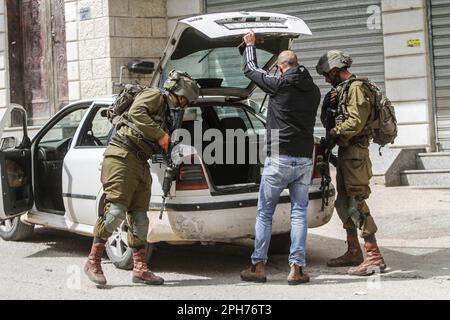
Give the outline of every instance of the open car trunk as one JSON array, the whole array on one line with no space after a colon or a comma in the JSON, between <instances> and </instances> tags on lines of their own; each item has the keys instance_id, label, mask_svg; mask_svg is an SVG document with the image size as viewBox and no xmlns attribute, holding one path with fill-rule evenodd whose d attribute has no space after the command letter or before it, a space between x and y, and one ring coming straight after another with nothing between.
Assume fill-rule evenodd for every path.
<instances>
[{"instance_id":1,"label":"open car trunk","mask_svg":"<svg viewBox=\"0 0 450 320\"><path fill-rule=\"evenodd\" d=\"M227 12L229 13L209 14L179 20L169 40L152 81L152 86L161 86L170 71L174 69L186 71L199 82L202 96L220 96L237 97L243 99L248 98L256 88L255 84L245 77L242 71L242 59L241 55L245 47L242 41L242 36L252 29L257 35L257 55L259 66L267 71L272 69L280 52L289 48L293 40L303 34L310 35L311 31L301 19L288 15L263 12Z\"/></svg>"},{"instance_id":2,"label":"open car trunk","mask_svg":"<svg viewBox=\"0 0 450 320\"><path fill-rule=\"evenodd\" d=\"M255 115L248 107L225 104L221 105L215 104L204 104L200 106L187 108L181 128L187 130L192 138L189 142L183 140L182 144L188 144L195 147L197 154L201 154L206 174L213 187L212 191L220 193L258 191L263 163L258 157L259 151L264 145L258 141L263 142L264 126L263 120ZM205 132L209 130L221 135L222 139L210 138L204 138ZM247 135L232 136L231 132L247 132Z\"/></svg>"},{"instance_id":3,"label":"open car trunk","mask_svg":"<svg viewBox=\"0 0 450 320\"><path fill-rule=\"evenodd\" d=\"M245 139L244 145L245 147L245 163L241 164L237 163L238 147L236 141L224 141L223 145L224 147L224 159L231 158L234 162L226 162L222 164L205 164L210 178L216 190L223 191L223 192L237 190L248 190L249 188L258 187L261 179L261 164L259 163L255 164L250 162L249 145L249 139ZM234 150L232 155L228 154L230 150Z\"/></svg>"}]
</instances>

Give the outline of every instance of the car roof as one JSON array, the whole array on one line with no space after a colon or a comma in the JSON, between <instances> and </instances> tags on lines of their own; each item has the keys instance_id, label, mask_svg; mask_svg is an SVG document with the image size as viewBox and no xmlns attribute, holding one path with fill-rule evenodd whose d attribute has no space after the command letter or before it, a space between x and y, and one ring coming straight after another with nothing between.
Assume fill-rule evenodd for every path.
<instances>
[{"instance_id":1,"label":"car roof","mask_svg":"<svg viewBox=\"0 0 450 320\"><path fill-rule=\"evenodd\" d=\"M106 96L101 96L95 97L91 99L86 99L86 101L92 101L97 103L102 102L112 103L116 99L117 95L104 95Z\"/></svg>"},{"instance_id":2,"label":"car roof","mask_svg":"<svg viewBox=\"0 0 450 320\"><path fill-rule=\"evenodd\" d=\"M66 106L67 107L77 104L86 103L109 104L112 104L115 100L117 96L118 95L107 95L105 96L99 96L88 99L83 99L75 101L71 103ZM200 96L197 102L201 103L210 102L229 102L226 96L214 95L210 95L212 96ZM245 100L247 99L243 99L241 100Z\"/></svg>"}]
</instances>

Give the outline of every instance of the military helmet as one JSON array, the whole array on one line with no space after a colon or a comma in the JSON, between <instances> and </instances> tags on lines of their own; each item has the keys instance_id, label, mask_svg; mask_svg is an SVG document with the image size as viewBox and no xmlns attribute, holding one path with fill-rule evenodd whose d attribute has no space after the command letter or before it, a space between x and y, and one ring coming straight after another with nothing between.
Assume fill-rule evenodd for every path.
<instances>
[{"instance_id":1,"label":"military helmet","mask_svg":"<svg viewBox=\"0 0 450 320\"><path fill-rule=\"evenodd\" d=\"M179 96L184 96L190 103L198 99L199 95L199 86L197 83L188 73L176 70L172 70L169 74L167 79L164 84L164 88L170 92Z\"/></svg>"},{"instance_id":2,"label":"military helmet","mask_svg":"<svg viewBox=\"0 0 450 320\"><path fill-rule=\"evenodd\" d=\"M316 67L317 73L321 75L325 75L329 73L332 69L337 68L342 69L340 68L350 67L352 64L352 58L347 54L341 51L337 50L331 50L326 53L320 58Z\"/></svg>"}]
</instances>

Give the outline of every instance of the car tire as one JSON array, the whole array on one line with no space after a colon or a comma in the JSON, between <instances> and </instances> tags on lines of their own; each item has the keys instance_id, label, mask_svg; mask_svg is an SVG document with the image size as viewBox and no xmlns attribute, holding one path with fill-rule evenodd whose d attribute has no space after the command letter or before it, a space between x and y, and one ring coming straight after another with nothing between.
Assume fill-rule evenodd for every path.
<instances>
[{"instance_id":1,"label":"car tire","mask_svg":"<svg viewBox=\"0 0 450 320\"><path fill-rule=\"evenodd\" d=\"M125 221L112 235L108 240L106 244L106 253L108 257L115 267L119 269L128 270L132 270L133 266L132 249L128 246L127 233ZM149 243L148 243L146 247L146 260L148 263L151 258L153 253L154 245Z\"/></svg>"},{"instance_id":2,"label":"car tire","mask_svg":"<svg viewBox=\"0 0 450 320\"><path fill-rule=\"evenodd\" d=\"M8 241L20 241L25 240L30 237L33 233L34 229L34 225L30 225L25 223L21 221L20 216L9 220L5 220L0 222L0 236L3 240Z\"/></svg>"},{"instance_id":3,"label":"car tire","mask_svg":"<svg viewBox=\"0 0 450 320\"><path fill-rule=\"evenodd\" d=\"M272 235L270 244L269 249L269 254L290 254L290 250L291 240L289 232L288 234Z\"/></svg>"}]
</instances>

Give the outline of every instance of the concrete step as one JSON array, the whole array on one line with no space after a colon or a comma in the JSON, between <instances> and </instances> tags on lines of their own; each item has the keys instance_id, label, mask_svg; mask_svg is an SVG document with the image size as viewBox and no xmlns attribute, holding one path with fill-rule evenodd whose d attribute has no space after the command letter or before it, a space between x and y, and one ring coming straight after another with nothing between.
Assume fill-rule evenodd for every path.
<instances>
[{"instance_id":1,"label":"concrete step","mask_svg":"<svg viewBox=\"0 0 450 320\"><path fill-rule=\"evenodd\" d=\"M433 170L450 169L450 152L439 152L435 153L419 153L417 159L417 168L420 169Z\"/></svg>"},{"instance_id":2,"label":"concrete step","mask_svg":"<svg viewBox=\"0 0 450 320\"><path fill-rule=\"evenodd\" d=\"M433 170L405 170L400 173L401 185L408 186L429 186L444 187L446 188L450 186L450 169L437 169Z\"/></svg>"}]
</instances>

